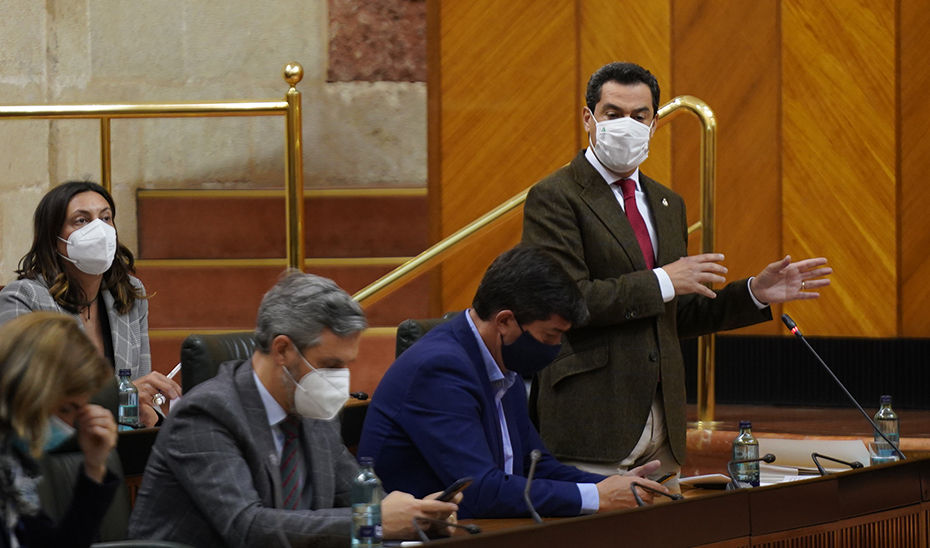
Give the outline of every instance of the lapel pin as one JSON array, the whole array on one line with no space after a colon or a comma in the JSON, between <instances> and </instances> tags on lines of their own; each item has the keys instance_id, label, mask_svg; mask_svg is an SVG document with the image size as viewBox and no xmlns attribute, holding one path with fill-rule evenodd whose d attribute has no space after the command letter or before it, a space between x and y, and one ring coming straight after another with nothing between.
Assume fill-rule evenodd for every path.
<instances>
[{"instance_id":1,"label":"lapel pin","mask_svg":"<svg viewBox=\"0 0 930 548\"><path fill-rule=\"evenodd\" d=\"M663 198L661 204L662 202L662 205L667 207L668 206L668 202L666 198Z\"/></svg>"}]
</instances>

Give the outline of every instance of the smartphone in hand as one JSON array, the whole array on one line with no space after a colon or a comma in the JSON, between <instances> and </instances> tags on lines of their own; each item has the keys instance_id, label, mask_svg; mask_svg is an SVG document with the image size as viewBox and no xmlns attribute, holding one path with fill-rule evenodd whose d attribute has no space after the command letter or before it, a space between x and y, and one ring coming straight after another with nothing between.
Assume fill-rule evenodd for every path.
<instances>
[{"instance_id":1,"label":"smartphone in hand","mask_svg":"<svg viewBox=\"0 0 930 548\"><path fill-rule=\"evenodd\" d=\"M437 498L436 500L444 502L449 502L459 493L473 483L473 477L467 476L457 480L443 491Z\"/></svg>"}]
</instances>

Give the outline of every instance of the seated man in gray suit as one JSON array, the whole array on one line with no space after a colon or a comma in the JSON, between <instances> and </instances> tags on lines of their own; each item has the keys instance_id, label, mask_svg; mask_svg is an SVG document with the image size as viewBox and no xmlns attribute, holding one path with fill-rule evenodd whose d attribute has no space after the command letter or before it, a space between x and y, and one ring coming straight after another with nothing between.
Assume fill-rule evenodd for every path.
<instances>
[{"instance_id":1,"label":"seated man in gray suit","mask_svg":"<svg viewBox=\"0 0 930 548\"><path fill-rule=\"evenodd\" d=\"M350 490L359 467L342 443L338 421L333 419L349 397L348 365L357 357L360 335L367 325L362 309L350 296L328 279L294 271L285 276L264 296L258 312L256 335L258 347L250 360L224 363L215 377L197 386L177 404L159 434L149 459L129 527L130 538L171 540L199 547L252 547L349 546L351 522ZM413 535L412 521L415 515L447 520L458 506L433 500L420 500L396 490L381 501L384 538L403 538Z\"/></svg>"}]
</instances>

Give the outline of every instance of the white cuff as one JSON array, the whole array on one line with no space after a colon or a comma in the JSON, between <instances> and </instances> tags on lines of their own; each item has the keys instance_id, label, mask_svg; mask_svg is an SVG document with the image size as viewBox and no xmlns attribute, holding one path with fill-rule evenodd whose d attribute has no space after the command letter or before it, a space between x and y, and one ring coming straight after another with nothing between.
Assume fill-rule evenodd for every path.
<instances>
[{"instance_id":1,"label":"white cuff","mask_svg":"<svg viewBox=\"0 0 930 548\"><path fill-rule=\"evenodd\" d=\"M751 282L755 277L750 277L747 283L747 288L753 302L760 310L769 306L769 304L763 303L756 298L752 292L751 287Z\"/></svg>"},{"instance_id":2,"label":"white cuff","mask_svg":"<svg viewBox=\"0 0 930 548\"><path fill-rule=\"evenodd\" d=\"M579 483L577 484L581 498L581 510L580 514L583 515L596 513L599 508L599 495L596 484L590 483Z\"/></svg>"},{"instance_id":3,"label":"white cuff","mask_svg":"<svg viewBox=\"0 0 930 548\"><path fill-rule=\"evenodd\" d=\"M670 279L669 275L665 272L663 268L655 268L653 271L657 278L662 296L664 302L670 302L675 296L675 292L674 287Z\"/></svg>"}]
</instances>

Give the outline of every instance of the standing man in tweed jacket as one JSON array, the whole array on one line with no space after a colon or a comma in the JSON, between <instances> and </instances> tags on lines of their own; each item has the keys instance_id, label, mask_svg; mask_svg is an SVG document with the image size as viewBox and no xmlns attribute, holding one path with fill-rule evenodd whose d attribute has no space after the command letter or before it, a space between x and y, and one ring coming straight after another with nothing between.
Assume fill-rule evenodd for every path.
<instances>
[{"instance_id":1,"label":"standing man in tweed jacket","mask_svg":"<svg viewBox=\"0 0 930 548\"><path fill-rule=\"evenodd\" d=\"M362 310L354 300L330 280L295 271L288 274L264 296L258 314L256 331L257 349L250 360L224 363L216 377L197 386L177 404L160 432L147 465L130 524L130 538L170 540L198 547L317 547L350 545L351 518L350 489L359 467L342 442L338 421L333 419L349 397L348 366L357 356L360 336L367 324ZM413 536L412 520L416 515L446 520L457 508L456 504L417 499L406 493L392 492L382 500L383 535L388 539Z\"/></svg>"},{"instance_id":2,"label":"standing man in tweed jacket","mask_svg":"<svg viewBox=\"0 0 930 548\"><path fill-rule=\"evenodd\" d=\"M559 358L539 375L537 410L541 436L554 455L563 462L593 473L616 474L657 458L663 463L656 475L678 471L685 460L686 434L684 368L678 339L746 326L771 319L770 303L819 297L815 290L830 283L823 277L831 272L823 258L792 262L790 256L766 266L758 276L730 283L718 292L707 288L702 283L723 283L727 269L719 263L725 258L717 252L687 257L687 219L682 197L639 172L638 165L646 159L659 105L659 86L653 74L633 63L610 63L593 74L588 83L583 118L591 145L565 166L531 188L524 209L523 241L542 247L557 258L582 289L591 317L586 327L569 330ZM675 490L676 480L666 485Z\"/></svg>"}]
</instances>

